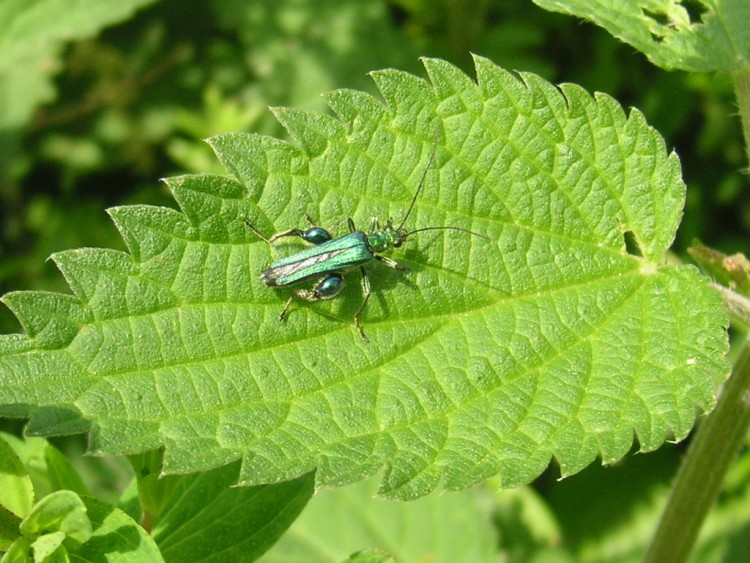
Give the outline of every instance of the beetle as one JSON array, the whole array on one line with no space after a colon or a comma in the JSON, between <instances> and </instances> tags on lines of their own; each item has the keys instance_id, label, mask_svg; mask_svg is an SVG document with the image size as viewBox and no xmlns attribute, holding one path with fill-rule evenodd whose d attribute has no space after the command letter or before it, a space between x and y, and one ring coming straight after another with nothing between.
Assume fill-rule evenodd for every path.
<instances>
[{"instance_id":1,"label":"beetle","mask_svg":"<svg viewBox=\"0 0 750 563\"><path fill-rule=\"evenodd\" d=\"M410 231L404 228L422 189L426 175L434 160L435 147L405 216L398 226L394 226L392 219L388 219L385 226L381 227L378 218L373 218L368 232L357 229L352 218L347 218L349 233L335 239L329 230L316 225L309 215L305 216L311 227L305 229L293 228L266 238L250 221L245 220L246 226L257 236L270 245L283 237L298 237L313 245L272 263L261 275L262 282L269 287L286 287L318 279L311 289L296 289L288 299L279 317L283 321L295 297L311 302L330 299L338 295L344 285L344 271L360 268L364 299L354 315L354 323L364 341L369 340L362 327L360 317L371 295L371 286L364 265L375 260L396 271L405 272L409 269L381 254L391 249L401 247L406 240L415 233L433 230L457 230L488 240L486 236L463 228L450 226L421 228Z\"/></svg>"}]
</instances>

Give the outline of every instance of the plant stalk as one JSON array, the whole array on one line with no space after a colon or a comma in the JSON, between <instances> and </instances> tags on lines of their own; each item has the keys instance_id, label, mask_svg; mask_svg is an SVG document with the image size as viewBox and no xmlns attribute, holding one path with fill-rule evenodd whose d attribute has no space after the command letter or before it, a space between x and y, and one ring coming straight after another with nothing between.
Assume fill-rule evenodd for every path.
<instances>
[{"instance_id":1,"label":"plant stalk","mask_svg":"<svg viewBox=\"0 0 750 563\"><path fill-rule=\"evenodd\" d=\"M644 561L650 563L669 561L674 563L686 561L692 549L705 518L718 496L726 473L743 445L750 426L750 339L745 339L730 376L720 393L716 406L698 430L680 467L669 499Z\"/></svg>"},{"instance_id":2,"label":"plant stalk","mask_svg":"<svg viewBox=\"0 0 750 563\"><path fill-rule=\"evenodd\" d=\"M748 170L750 170L750 64L746 64L734 73L734 85L742 128L743 132Z\"/></svg>"}]
</instances>

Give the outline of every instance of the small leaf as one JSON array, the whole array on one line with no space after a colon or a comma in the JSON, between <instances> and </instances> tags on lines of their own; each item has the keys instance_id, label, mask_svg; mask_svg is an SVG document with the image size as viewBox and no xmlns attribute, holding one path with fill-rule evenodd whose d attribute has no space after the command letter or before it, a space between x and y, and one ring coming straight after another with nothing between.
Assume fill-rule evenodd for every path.
<instances>
[{"instance_id":1,"label":"small leaf","mask_svg":"<svg viewBox=\"0 0 750 563\"><path fill-rule=\"evenodd\" d=\"M56 491L67 489L81 495L90 494L82 479L66 456L45 439L25 436L22 440L12 435L0 434L4 439L8 441L28 472L34 488L34 495L38 498L42 498Z\"/></svg>"},{"instance_id":2,"label":"small leaf","mask_svg":"<svg viewBox=\"0 0 750 563\"><path fill-rule=\"evenodd\" d=\"M45 497L38 502L21 524L21 531L28 539L34 539L55 532L61 532L64 536L65 543L76 548L90 539L92 533L91 524L86 513L86 508L80 497L71 491L58 491Z\"/></svg>"},{"instance_id":3,"label":"small leaf","mask_svg":"<svg viewBox=\"0 0 750 563\"><path fill-rule=\"evenodd\" d=\"M0 560L3 563L29 563L31 556L31 542L27 539L23 537L20 537L15 540L5 552Z\"/></svg>"},{"instance_id":4,"label":"small leaf","mask_svg":"<svg viewBox=\"0 0 750 563\"><path fill-rule=\"evenodd\" d=\"M731 71L740 69L750 57L750 35L747 31L750 18L750 4L745 0L697 0L689 3L678 0L597 0L533 0L536 4L545 9L577 16L591 21L604 28L616 37L642 51L653 63L666 69L678 69L696 72Z\"/></svg>"},{"instance_id":5,"label":"small leaf","mask_svg":"<svg viewBox=\"0 0 750 563\"><path fill-rule=\"evenodd\" d=\"M397 561L430 561L435 563L462 561L495 561L498 557L498 536L492 519L490 496L486 490L477 488L446 495L431 495L410 503L399 503L372 497L377 488L377 481L372 479L347 488L333 491L322 491L312 498L305 510L274 547L259 560L264 563L282 563L290 561L304 561L314 563L332 561L389 561L389 554ZM369 554L376 559L366 559Z\"/></svg>"},{"instance_id":6,"label":"small leaf","mask_svg":"<svg viewBox=\"0 0 750 563\"><path fill-rule=\"evenodd\" d=\"M3 515L2 530L10 529L14 522L17 527L22 518L26 516L30 511L34 501L34 491L27 471L19 457L7 442L5 435L0 435L0 508L10 512L7 516ZM9 537L3 533L1 537Z\"/></svg>"},{"instance_id":7,"label":"small leaf","mask_svg":"<svg viewBox=\"0 0 750 563\"><path fill-rule=\"evenodd\" d=\"M83 497L92 527L92 533L91 538L74 552L76 560L85 561L100 561L105 559L125 563L140 563L146 561L156 563L164 561L159 550L151 536L140 526L122 511L96 499Z\"/></svg>"},{"instance_id":8,"label":"small leaf","mask_svg":"<svg viewBox=\"0 0 750 563\"><path fill-rule=\"evenodd\" d=\"M680 221L685 194L678 160L636 109L627 114L613 99L570 85L556 87L532 74L514 75L476 57L477 83L443 60L424 60L431 81L391 69L372 74L386 102L349 89L327 95L336 118L289 109L274 110L297 144L255 135L225 134L209 141L231 178L201 174L167 180L182 211L146 206L119 207L110 212L131 253L86 249L54 255L76 297L15 293L6 297L29 333L0 337L0 413L32 416L29 428L39 434L91 429L90 446L95 453L135 453L164 448L164 474L201 471L241 459L240 484L273 484L315 471L316 486L340 486L383 471L381 494L410 499L439 488L460 489L499 473L504 487L527 483L556 458L564 476L576 472L599 456L607 463L626 455L636 435L643 451L688 434L699 410L712 408L715 380L727 375L725 317L719 297L694 267L667 265L664 259ZM337 299L314 303L294 302L284 323L277 320L291 290L264 287L258 274L273 261L303 247L291 236L270 247L244 225L249 220L265 236L306 225L305 214L340 236L347 216L365 230L372 216L403 220L420 185L421 190L404 228L453 226L483 234L488 240L453 230L419 232L389 256L412 271L404 273L367 263L373 294L361 318L371 342L361 340L351 320L363 300L357 271L346 274L347 286Z\"/></svg>"},{"instance_id":9,"label":"small leaf","mask_svg":"<svg viewBox=\"0 0 750 563\"><path fill-rule=\"evenodd\" d=\"M52 563L63 562L68 560L67 554L63 544L66 537L65 533L58 531L41 535L34 540L31 544L31 548L33 552L35 562L44 563Z\"/></svg>"}]
</instances>

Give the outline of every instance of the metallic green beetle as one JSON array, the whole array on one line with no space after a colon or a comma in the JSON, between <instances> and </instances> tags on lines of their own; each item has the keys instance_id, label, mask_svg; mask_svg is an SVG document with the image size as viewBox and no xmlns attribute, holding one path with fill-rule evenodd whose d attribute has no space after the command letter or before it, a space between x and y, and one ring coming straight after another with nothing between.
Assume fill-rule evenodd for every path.
<instances>
[{"instance_id":1,"label":"metallic green beetle","mask_svg":"<svg viewBox=\"0 0 750 563\"><path fill-rule=\"evenodd\" d=\"M335 239L329 231L314 224L313 220L307 215L311 227L305 230L294 228L268 238L246 219L245 223L255 235L270 244L283 237L295 236L301 238L313 246L276 261L260 275L265 286L282 287L294 285L316 279L320 280L310 289L297 289L287 301L280 315L280 320L284 319L295 297L310 301L326 300L335 297L344 286L343 272L359 267L361 274L364 299L354 315L354 323L363 339L368 340L360 322L360 316L371 296L371 287L364 265L374 259L397 271L409 271L395 261L380 254L394 248L399 248L412 234L432 230L457 230L488 240L486 236L458 227L429 227L408 231L403 226L411 213L435 154L434 149L407 213L396 228L390 218L382 229L377 218L373 219L368 233L357 229L352 218L347 219L350 233Z\"/></svg>"}]
</instances>

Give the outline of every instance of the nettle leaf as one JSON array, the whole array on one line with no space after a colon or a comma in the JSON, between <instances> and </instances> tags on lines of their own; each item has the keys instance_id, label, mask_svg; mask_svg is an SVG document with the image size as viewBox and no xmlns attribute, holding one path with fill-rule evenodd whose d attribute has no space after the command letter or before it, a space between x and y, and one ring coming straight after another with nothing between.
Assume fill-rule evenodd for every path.
<instances>
[{"instance_id":1,"label":"nettle leaf","mask_svg":"<svg viewBox=\"0 0 750 563\"><path fill-rule=\"evenodd\" d=\"M529 482L556 457L564 476L576 472L598 457L612 463L630 450L635 433L643 450L655 449L668 438L682 439L693 425L697 411L712 407L715 380L727 374L725 318L718 296L694 267L666 265L665 254L675 236L685 195L678 159L636 109L627 116L613 99L570 85L556 87L531 74L513 75L477 57L477 83L443 60L424 60L431 82L391 69L372 74L386 102L357 91L334 91L327 99L337 118L287 109L275 110L297 145L251 134L226 134L209 141L232 177L197 175L167 180L183 212L144 206L121 207L110 211L131 253L92 249L65 251L54 256L76 297L22 292L4 296L28 333L0 339L0 390L6 415L31 415L28 432L47 434L91 429L91 450L96 453L133 453L163 447L165 473L197 471L242 459L239 482L250 485L284 481L316 469L317 485L342 485L384 470L380 494L403 498L418 497L438 487L461 489L499 472L506 487ZM313 303L295 301L284 324L277 319L290 291L263 286L258 275L272 261L305 246L290 237L270 247L243 225L246 218L267 234L305 225L304 214L329 227L350 216L362 227L373 216L402 220L423 176L425 184L406 227L455 226L483 233L489 240L450 230L419 233L390 255L412 272L399 273L374 262L368 269L374 294L362 318L370 342L362 341L351 320L362 299L358 272L349 272L347 289L335 300Z\"/></svg>"},{"instance_id":2,"label":"nettle leaf","mask_svg":"<svg viewBox=\"0 0 750 563\"><path fill-rule=\"evenodd\" d=\"M588 20L602 27L616 37L640 50L655 64L666 69L678 69L697 72L732 71L741 69L750 57L750 3L745 0L642 0L532 0L544 9L577 16Z\"/></svg>"}]
</instances>

